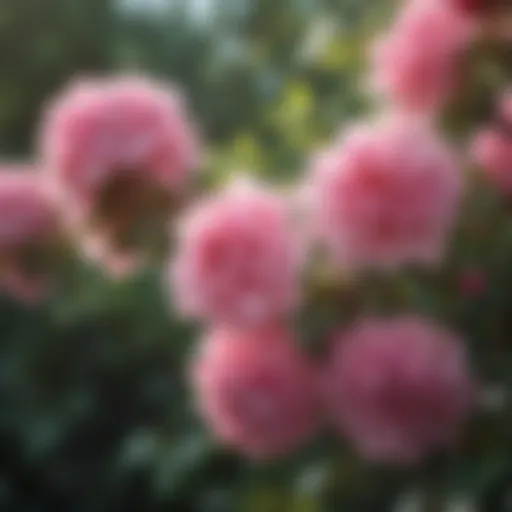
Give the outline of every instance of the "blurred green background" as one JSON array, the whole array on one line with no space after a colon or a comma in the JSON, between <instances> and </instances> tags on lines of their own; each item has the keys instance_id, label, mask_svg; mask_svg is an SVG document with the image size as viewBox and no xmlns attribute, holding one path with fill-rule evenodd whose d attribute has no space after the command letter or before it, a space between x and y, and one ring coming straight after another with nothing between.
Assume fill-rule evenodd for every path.
<instances>
[{"instance_id":1,"label":"blurred green background","mask_svg":"<svg viewBox=\"0 0 512 512\"><path fill-rule=\"evenodd\" d=\"M414 476L367 468L328 439L321 439L296 457L272 464L258 465L216 447L196 416L186 384L186 363L197 335L193 328L173 318L160 269L149 269L127 281L111 283L98 269L81 264L68 270L67 289L39 308L26 308L3 298L0 304L0 511L5 512L110 512L123 511L264 512L399 511L397 499L414 489ZM215 180L247 168L275 181L288 180L302 172L309 155L346 122L372 106L364 93L365 51L371 36L383 25L393 6L382 0L0 0L0 149L4 158L30 158L35 152L35 134L41 108L72 76L130 70L167 78L184 88L209 148L205 169L207 179ZM511 487L505 473L510 456L505 450L493 452L458 474L454 487L478 487L483 501L478 510L505 511L502 493Z\"/></svg>"}]
</instances>

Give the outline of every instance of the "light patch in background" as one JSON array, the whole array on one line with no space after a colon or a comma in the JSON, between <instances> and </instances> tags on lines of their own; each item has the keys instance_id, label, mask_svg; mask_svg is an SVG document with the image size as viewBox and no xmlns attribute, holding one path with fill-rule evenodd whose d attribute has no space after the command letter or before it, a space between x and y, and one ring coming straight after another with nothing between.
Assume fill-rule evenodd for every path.
<instances>
[{"instance_id":1,"label":"light patch in background","mask_svg":"<svg viewBox=\"0 0 512 512\"><path fill-rule=\"evenodd\" d=\"M413 490L404 494L398 501L393 510L393 512L420 512L429 509L427 503L428 499L424 492L420 492L419 490ZM449 496L443 508L443 512L477 512L474 504L464 496Z\"/></svg>"},{"instance_id":2,"label":"light patch in background","mask_svg":"<svg viewBox=\"0 0 512 512\"><path fill-rule=\"evenodd\" d=\"M147 15L159 15L177 8L185 8L188 13L197 18L202 19L210 15L216 4L216 0L118 0L118 5L121 12L138 16Z\"/></svg>"},{"instance_id":3,"label":"light patch in background","mask_svg":"<svg viewBox=\"0 0 512 512\"><path fill-rule=\"evenodd\" d=\"M174 0L118 0L118 4L119 8L122 12L134 14L141 14L149 12L157 14L165 11L171 7L172 5L178 3Z\"/></svg>"}]
</instances>

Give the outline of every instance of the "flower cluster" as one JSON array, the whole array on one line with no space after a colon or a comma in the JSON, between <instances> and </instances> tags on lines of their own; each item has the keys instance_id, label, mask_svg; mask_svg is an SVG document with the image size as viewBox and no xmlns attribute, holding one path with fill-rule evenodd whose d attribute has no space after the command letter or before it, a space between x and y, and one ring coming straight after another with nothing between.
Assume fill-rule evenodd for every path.
<instances>
[{"instance_id":1,"label":"flower cluster","mask_svg":"<svg viewBox=\"0 0 512 512\"><path fill-rule=\"evenodd\" d=\"M466 418L473 399L473 386L468 369L468 363L464 345L457 337L429 321L412 315L383 320L369 318L361 321L348 331L335 336L333 353L325 375L325 388L328 409L336 426L350 437L364 456L375 460L394 461L406 464L421 460L430 450L451 444L458 439L460 428Z\"/></svg>"},{"instance_id":2,"label":"flower cluster","mask_svg":"<svg viewBox=\"0 0 512 512\"><path fill-rule=\"evenodd\" d=\"M254 331L239 330L231 328L219 327L208 334L193 366L192 376L198 396L199 405L220 439L255 457L266 458L283 454L299 446L304 440L315 432L319 419L319 405L315 369L300 353L292 336L278 328L267 328Z\"/></svg>"},{"instance_id":3,"label":"flower cluster","mask_svg":"<svg viewBox=\"0 0 512 512\"><path fill-rule=\"evenodd\" d=\"M440 133L437 122L442 109L461 85L464 58L473 42L485 32L480 29L488 12L478 3L410 0L388 34L375 45L372 84L391 106L379 117L344 130L336 142L314 158L297 194L271 192L256 183L235 183L213 198L203 199L186 213L178 238L178 252L172 264L173 288L182 311L209 322L207 338L198 346L191 376L201 413L221 441L253 457L277 457L298 448L324 426L344 435L358 452L370 460L405 465L420 463L431 454L456 444L475 402L476 381L469 363L465 340L428 317L403 311L385 317L362 313L349 327L336 327L313 342L322 349L310 355L300 344L303 334L294 319L309 312L311 275L326 265L334 276L351 271L357 274L370 270L388 274L410 266L429 268L443 266L464 193L463 154ZM490 174L506 185L508 138L498 127L508 123L507 99L501 109L501 125L493 125L482 136L476 156ZM460 292L467 297L477 297L482 287L469 275L460 282Z\"/></svg>"},{"instance_id":4,"label":"flower cluster","mask_svg":"<svg viewBox=\"0 0 512 512\"><path fill-rule=\"evenodd\" d=\"M383 94L385 98L400 106L425 112L443 106L454 91L460 78L460 62L471 39L471 35L474 28L470 20L447 2L441 2L437 0L410 0L392 28L375 46L375 68L373 78L375 88Z\"/></svg>"},{"instance_id":5,"label":"flower cluster","mask_svg":"<svg viewBox=\"0 0 512 512\"><path fill-rule=\"evenodd\" d=\"M389 106L383 114L344 130L333 144L313 158L307 174L295 190L278 191L249 178L238 179L216 193L188 203L192 177L201 162L199 137L180 93L143 77L126 76L76 81L46 109L41 126L39 162L25 173L6 164L0 171L0 284L5 291L26 300L40 296L58 270L58 249L70 241L115 276L131 272L148 259L170 253L169 222L176 219L176 250L168 263L170 289L181 314L207 323L207 332L195 355L190 374L199 410L221 441L255 458L282 456L299 447L325 426L349 439L363 457L396 464L420 463L434 451L454 445L474 404L475 382L462 338L423 315L400 311L384 318L367 311L348 326L339 324L313 341L321 349L311 354L304 345L296 317L308 317L313 276L326 268L335 276L351 271L356 277L369 271L392 276L405 267L437 268L444 263L464 193L463 155L439 130L440 113L462 84L462 64L471 45L486 34L487 21L500 9L485 2L454 0L409 0L386 35L374 46L372 84ZM497 115L476 135L472 155L492 181L509 194L512 190L512 97L507 91L497 109ZM461 278L461 292L469 297L481 294L488 283L477 269Z\"/></svg>"},{"instance_id":6,"label":"flower cluster","mask_svg":"<svg viewBox=\"0 0 512 512\"><path fill-rule=\"evenodd\" d=\"M298 301L301 248L298 234L285 199L248 180L237 180L218 196L204 200L193 207L182 221L178 235L179 251L172 269L177 295L182 311L195 316L242 326L257 326L278 319L290 311Z\"/></svg>"},{"instance_id":7,"label":"flower cluster","mask_svg":"<svg viewBox=\"0 0 512 512\"><path fill-rule=\"evenodd\" d=\"M177 92L142 77L121 76L110 79L89 79L75 82L47 107L41 124L40 153L36 164L23 166L3 164L0 174L1 281L4 290L18 298L27 300L41 297L59 270L56 257L65 239L75 242L83 254L100 262L112 275L131 271L167 242L168 222L177 206L182 203L193 171L197 168L199 160L198 140L192 123L188 118L183 100Z\"/></svg>"},{"instance_id":8,"label":"flower cluster","mask_svg":"<svg viewBox=\"0 0 512 512\"><path fill-rule=\"evenodd\" d=\"M148 242L165 237L167 224L173 210L182 199L190 180L190 175L198 166L198 144L194 129L187 117L183 100L178 93L160 84L137 77L122 77L109 80L84 80L73 84L47 108L42 125L41 145L45 170L60 192L65 203L70 229L76 233L86 253L102 262L106 268L116 273L133 270L143 252L152 249Z\"/></svg>"},{"instance_id":9,"label":"flower cluster","mask_svg":"<svg viewBox=\"0 0 512 512\"><path fill-rule=\"evenodd\" d=\"M432 126L412 118L399 116L374 125L357 127L351 130L335 145L319 157L314 166L309 193L315 233L329 248L334 258L342 265L391 267L412 262L435 263L442 260L447 237L450 233L455 219L462 192L462 179L456 155L449 145L436 134Z\"/></svg>"}]
</instances>

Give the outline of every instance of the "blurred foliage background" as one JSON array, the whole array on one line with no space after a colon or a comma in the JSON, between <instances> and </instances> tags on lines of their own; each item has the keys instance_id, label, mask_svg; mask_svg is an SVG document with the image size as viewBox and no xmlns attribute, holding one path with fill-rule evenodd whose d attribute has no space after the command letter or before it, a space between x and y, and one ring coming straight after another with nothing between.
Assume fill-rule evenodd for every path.
<instances>
[{"instance_id":1,"label":"blurred foliage background","mask_svg":"<svg viewBox=\"0 0 512 512\"><path fill-rule=\"evenodd\" d=\"M98 269L81 264L68 269L67 288L39 308L27 308L3 299L0 304L0 506L2 512L192 511L197 512L357 512L416 511L405 507L420 475L426 483L439 469L426 469L424 474L390 472L366 467L332 439L322 439L295 458L260 466L219 449L211 440L194 413L186 382L186 364L196 336L194 328L173 318L160 269L149 269L127 281L111 283ZM172 80L184 89L210 148L204 170L207 179L217 180L241 169L251 169L275 181L288 180L302 171L310 154L347 122L372 107L363 87L367 44L393 11L392 1L372 0L0 0L0 149L4 158L30 158L36 147L35 132L44 102L74 76L127 70L140 71ZM443 483L456 497L470 488L478 500L477 511L506 512L506 492L511 489L510 452L512 429L500 433L483 428L474 451L448 468ZM481 302L465 312L468 319L486 305ZM468 328L478 331L476 320Z\"/></svg>"}]
</instances>

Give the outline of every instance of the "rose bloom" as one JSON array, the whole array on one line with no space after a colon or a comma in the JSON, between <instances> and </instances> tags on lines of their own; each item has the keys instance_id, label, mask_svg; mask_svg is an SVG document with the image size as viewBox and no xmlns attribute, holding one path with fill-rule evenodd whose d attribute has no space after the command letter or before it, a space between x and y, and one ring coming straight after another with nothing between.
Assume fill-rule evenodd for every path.
<instances>
[{"instance_id":1,"label":"rose bloom","mask_svg":"<svg viewBox=\"0 0 512 512\"><path fill-rule=\"evenodd\" d=\"M0 169L0 289L13 297L26 302L38 300L45 296L60 261L59 252L62 247L62 232L59 220L57 204L53 195L38 174L27 168L10 164L1 164Z\"/></svg>"},{"instance_id":2,"label":"rose bloom","mask_svg":"<svg viewBox=\"0 0 512 512\"><path fill-rule=\"evenodd\" d=\"M374 49L374 71L372 85L376 90L401 107L422 111L431 111L442 107L457 85L459 72L459 62L471 40L473 26L468 18L446 4L432 0L416 0L407 4L388 34L378 41Z\"/></svg>"},{"instance_id":3,"label":"rose bloom","mask_svg":"<svg viewBox=\"0 0 512 512\"><path fill-rule=\"evenodd\" d=\"M182 313L189 316L231 323L240 326L255 326L270 322L289 313L298 302L301 249L289 206L285 198L249 180L237 180L219 194L200 201L184 218L178 233L178 253L170 268L177 302Z\"/></svg>"},{"instance_id":4,"label":"rose bloom","mask_svg":"<svg viewBox=\"0 0 512 512\"><path fill-rule=\"evenodd\" d=\"M336 335L326 370L325 387L326 405L335 426L352 441L355 447L364 457L375 461L406 465L420 462L435 450L450 447L456 440L472 406L474 390L464 346L458 338L430 321L414 316L403 316L390 319L365 318L347 332Z\"/></svg>"},{"instance_id":5,"label":"rose bloom","mask_svg":"<svg viewBox=\"0 0 512 512\"><path fill-rule=\"evenodd\" d=\"M192 367L192 375L199 409L210 427L222 442L252 457L267 459L284 455L297 449L313 435L319 422L319 404L315 372L306 358L299 352L290 336L279 328L258 331L244 332L229 328L217 328L208 334L196 357Z\"/></svg>"},{"instance_id":6,"label":"rose bloom","mask_svg":"<svg viewBox=\"0 0 512 512\"><path fill-rule=\"evenodd\" d=\"M411 263L433 264L439 261L443 256L446 239L454 223L462 191L462 182L455 155L444 141L440 139L428 124L408 117L398 117L368 126L361 126L349 130L345 137L317 159L307 185L310 205L313 216L313 228L340 265L390 267Z\"/></svg>"},{"instance_id":7,"label":"rose bloom","mask_svg":"<svg viewBox=\"0 0 512 512\"><path fill-rule=\"evenodd\" d=\"M141 77L120 76L108 79L94 79L75 82L50 104L43 121L42 148L51 179L59 188L67 204L68 219L84 241L84 248L89 255L100 260L113 271L127 269L136 265L139 255L146 248L156 249L165 239L168 219L182 196L198 163L198 153L195 131L185 109L184 102L178 93L160 84Z\"/></svg>"},{"instance_id":8,"label":"rose bloom","mask_svg":"<svg viewBox=\"0 0 512 512\"><path fill-rule=\"evenodd\" d=\"M498 186L505 194L512 194L512 90L505 92L498 108L498 119L494 122L482 128L479 132L474 142L473 151L477 163L482 167L488 178Z\"/></svg>"}]
</instances>

